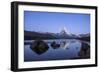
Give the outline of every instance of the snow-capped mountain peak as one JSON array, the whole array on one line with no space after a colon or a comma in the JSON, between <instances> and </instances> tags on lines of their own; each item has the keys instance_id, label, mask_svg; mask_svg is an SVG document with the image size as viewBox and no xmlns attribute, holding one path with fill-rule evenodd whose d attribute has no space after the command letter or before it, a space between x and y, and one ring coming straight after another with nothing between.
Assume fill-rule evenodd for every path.
<instances>
[{"instance_id":1,"label":"snow-capped mountain peak","mask_svg":"<svg viewBox=\"0 0 100 73\"><path fill-rule=\"evenodd\" d=\"M70 35L70 34L66 28L67 27L63 27L60 32L61 35Z\"/></svg>"}]
</instances>

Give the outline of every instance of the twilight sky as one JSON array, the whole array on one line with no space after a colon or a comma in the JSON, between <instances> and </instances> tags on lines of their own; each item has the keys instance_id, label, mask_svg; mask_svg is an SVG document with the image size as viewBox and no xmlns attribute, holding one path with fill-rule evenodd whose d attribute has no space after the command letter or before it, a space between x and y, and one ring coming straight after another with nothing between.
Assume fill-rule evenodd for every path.
<instances>
[{"instance_id":1,"label":"twilight sky","mask_svg":"<svg viewBox=\"0 0 100 73\"><path fill-rule=\"evenodd\" d=\"M63 28L66 28L69 33L78 34L82 34L91 32L90 31L90 14L86 14L72 13L60 13L56 12L58 13L52 12L53 13L49 12L40 12L28 11L24 11L24 30L30 31L45 32L59 33Z\"/></svg>"}]
</instances>

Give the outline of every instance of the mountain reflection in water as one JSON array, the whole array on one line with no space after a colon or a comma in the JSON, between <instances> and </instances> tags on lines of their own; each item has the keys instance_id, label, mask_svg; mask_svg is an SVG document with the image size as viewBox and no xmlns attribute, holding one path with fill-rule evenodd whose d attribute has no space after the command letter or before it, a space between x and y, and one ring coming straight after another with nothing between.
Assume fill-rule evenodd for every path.
<instances>
[{"instance_id":1,"label":"mountain reflection in water","mask_svg":"<svg viewBox=\"0 0 100 73\"><path fill-rule=\"evenodd\" d=\"M89 42L85 42L73 39L68 39L70 40L66 39L68 40L63 39L65 40L59 39L61 40L44 40L42 41L46 42L49 48L47 49L48 50L44 49L44 53L42 49L42 53L40 49L39 52L41 52L41 53L35 52L39 50L35 48L34 47L35 51L31 48L30 49L31 43L32 45L35 45L33 44L32 43L35 41L33 40L29 41L25 41L24 50L24 60L25 62L32 61L38 61L53 60L59 60L74 59L85 59L90 58L90 47ZM58 48L55 48L51 46L52 42L56 42L52 44L55 45L53 44L58 45L58 44L60 45L56 47Z\"/></svg>"}]
</instances>

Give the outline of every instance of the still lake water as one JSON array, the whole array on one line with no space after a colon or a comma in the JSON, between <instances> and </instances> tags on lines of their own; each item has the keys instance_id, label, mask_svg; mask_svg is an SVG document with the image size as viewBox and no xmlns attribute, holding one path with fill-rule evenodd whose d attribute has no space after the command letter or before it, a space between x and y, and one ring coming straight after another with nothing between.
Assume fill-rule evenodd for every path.
<instances>
[{"instance_id":1,"label":"still lake water","mask_svg":"<svg viewBox=\"0 0 100 73\"><path fill-rule=\"evenodd\" d=\"M81 41L73 39L66 39L68 40L62 39L64 40L60 39L58 40L43 40L48 43L49 47L49 49L47 51L40 55L35 52L31 50L30 45L31 44L25 44L24 47L24 60L25 62L34 61L38 61L53 60L61 60L74 59L78 57L79 57L79 53L81 49L81 44L82 46ZM52 43L49 43L54 41L58 42L56 43L61 43L63 41L67 42L66 43L61 45L59 48L55 49L54 49L49 45ZM27 42L34 42L34 40L30 40L32 41L24 41Z\"/></svg>"}]
</instances>

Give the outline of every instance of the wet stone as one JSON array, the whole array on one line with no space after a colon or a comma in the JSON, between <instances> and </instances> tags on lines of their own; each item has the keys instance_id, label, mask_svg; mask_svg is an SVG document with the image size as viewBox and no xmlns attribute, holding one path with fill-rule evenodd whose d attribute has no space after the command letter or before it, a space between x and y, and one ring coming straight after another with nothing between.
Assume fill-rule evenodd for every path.
<instances>
[{"instance_id":1,"label":"wet stone","mask_svg":"<svg viewBox=\"0 0 100 73\"><path fill-rule=\"evenodd\" d=\"M32 43L30 46L30 47L32 50L33 51L38 54L40 55L41 54L45 53L49 48L48 44L45 42L41 40L37 40L33 42Z\"/></svg>"}]
</instances>

